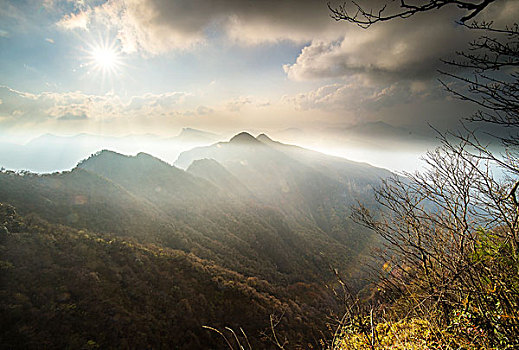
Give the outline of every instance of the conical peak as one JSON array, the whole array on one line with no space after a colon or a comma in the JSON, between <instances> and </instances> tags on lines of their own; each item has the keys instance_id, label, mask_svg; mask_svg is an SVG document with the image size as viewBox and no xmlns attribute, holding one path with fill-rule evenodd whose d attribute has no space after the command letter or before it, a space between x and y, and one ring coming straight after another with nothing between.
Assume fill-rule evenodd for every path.
<instances>
[{"instance_id":1,"label":"conical peak","mask_svg":"<svg viewBox=\"0 0 519 350\"><path fill-rule=\"evenodd\" d=\"M258 141L266 143L273 142L273 140L265 134L263 133L259 135L256 138Z\"/></svg>"},{"instance_id":2,"label":"conical peak","mask_svg":"<svg viewBox=\"0 0 519 350\"><path fill-rule=\"evenodd\" d=\"M242 144L246 143L248 144L252 143L255 144L260 142L250 134L246 132L241 132L230 139L229 143L238 143Z\"/></svg>"}]
</instances>

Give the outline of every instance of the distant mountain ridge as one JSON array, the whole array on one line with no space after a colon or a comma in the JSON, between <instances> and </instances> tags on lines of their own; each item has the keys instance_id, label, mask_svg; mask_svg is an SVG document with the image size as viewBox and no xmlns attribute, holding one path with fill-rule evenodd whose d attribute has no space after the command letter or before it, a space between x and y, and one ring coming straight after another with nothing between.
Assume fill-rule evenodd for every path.
<instances>
[{"instance_id":1,"label":"distant mountain ridge","mask_svg":"<svg viewBox=\"0 0 519 350\"><path fill-rule=\"evenodd\" d=\"M221 135L191 128L183 128L178 135L170 137L164 137L152 134L132 134L121 136L107 136L84 133L70 136L61 136L48 133L35 138L22 145L10 143L0 143L0 166L8 169L23 170L46 173L58 171L71 170L79 160L84 158L103 149L109 149L123 153L135 153L142 151L155 154L162 158L173 161L181 151L197 146L211 144L221 139Z\"/></svg>"},{"instance_id":2,"label":"distant mountain ridge","mask_svg":"<svg viewBox=\"0 0 519 350\"><path fill-rule=\"evenodd\" d=\"M213 133L192 128L182 128L181 132L176 136L173 139L184 142L201 142L199 141L208 142L214 142L218 140L221 136Z\"/></svg>"}]
</instances>

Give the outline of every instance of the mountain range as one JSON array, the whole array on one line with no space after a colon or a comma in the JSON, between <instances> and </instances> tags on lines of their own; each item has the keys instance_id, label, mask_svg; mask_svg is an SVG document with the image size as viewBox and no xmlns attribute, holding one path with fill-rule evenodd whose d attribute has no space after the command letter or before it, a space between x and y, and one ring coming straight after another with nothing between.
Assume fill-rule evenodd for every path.
<instances>
[{"instance_id":1,"label":"mountain range","mask_svg":"<svg viewBox=\"0 0 519 350\"><path fill-rule=\"evenodd\" d=\"M121 323L110 323L115 313L126 319L123 330L128 331L133 317L143 324L149 319L145 334L132 332L131 342L159 347L180 341L168 333L186 334L185 343L178 348L205 347L215 342L202 325L223 326L230 324L247 329L254 343L263 344L270 314L286 314L284 331L299 345L319 342L317 329L322 329L326 315L340 307L334 298L335 270L353 277L360 277L359 262L377 243L371 232L357 225L349 219L350 206L360 199L369 206L372 186L392 174L385 170L274 141L264 134L255 137L243 131L226 142L220 142L181 153L173 165L145 153L129 156L106 150L96 152L69 171L51 174L18 173L7 171L0 172L0 201L3 205L3 242L1 247L4 284L0 291L5 297L2 308L10 321L6 335L11 342L27 339L49 342L55 332L60 332L80 343L91 341L103 348L124 346L109 337ZM94 276L95 282L85 281L85 288L79 289L65 279L64 270L69 277ZM88 320L98 319L108 331L95 337L96 322L81 330L81 317ZM59 309L54 309L51 319L42 302L46 294ZM32 306L31 317L14 313L10 308L12 303L23 309ZM106 299L114 312L105 315L97 305ZM46 329L41 333L30 317L45 319ZM68 316L73 325L68 331L55 322ZM65 312L60 298L77 306ZM163 317L164 307L175 317L175 322ZM60 285L60 291L44 292L54 284ZM354 287L361 288L364 282L351 280ZM142 308L134 304L144 298ZM247 305L247 297L257 301ZM42 253L31 256L34 250Z\"/></svg>"},{"instance_id":2,"label":"mountain range","mask_svg":"<svg viewBox=\"0 0 519 350\"><path fill-rule=\"evenodd\" d=\"M12 170L27 170L40 173L49 173L73 169L79 160L87 157L100 149L109 149L124 153L136 153L140 151L147 151L169 160L174 161L181 151L197 146L211 144L221 139L221 135L191 128L183 128L178 135L171 137L162 137L152 134L134 134L116 137L82 133L71 136L60 136L52 134L45 134L31 140L24 144L17 144L5 142L0 142L0 166Z\"/></svg>"}]
</instances>

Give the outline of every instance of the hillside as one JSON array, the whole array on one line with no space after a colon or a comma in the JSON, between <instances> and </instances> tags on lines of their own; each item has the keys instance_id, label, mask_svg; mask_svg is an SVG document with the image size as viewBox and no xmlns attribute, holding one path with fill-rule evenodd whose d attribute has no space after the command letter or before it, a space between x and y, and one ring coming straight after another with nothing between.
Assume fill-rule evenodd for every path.
<instances>
[{"instance_id":1,"label":"hillside","mask_svg":"<svg viewBox=\"0 0 519 350\"><path fill-rule=\"evenodd\" d=\"M184 168L200 159L214 159L242 183L259 200L280 210L287 219L290 225L303 234L307 232L313 236L313 240L323 239L325 245L331 244L330 239L346 245L356 251L361 251L365 242L370 240L360 236L364 233L348 219L350 206L360 199L370 201L372 187L380 183L380 179L388 177L392 174L383 169L373 167L367 164L354 162L293 146L273 141L265 135L260 135L257 139L246 133L240 133L227 142L220 142L210 146L201 147L181 153L174 165Z\"/></svg>"},{"instance_id":2,"label":"hillside","mask_svg":"<svg viewBox=\"0 0 519 350\"><path fill-rule=\"evenodd\" d=\"M199 256L214 260L225 266L232 267L253 276L267 277L280 281L285 281L292 275L292 279L299 280L313 271L315 275L319 271L317 266L312 266L302 258L297 259L296 251L285 241L295 234L286 227L280 214L271 209L258 206L250 206L247 211L241 207L224 209L217 206L217 198L211 203L205 202L209 195L199 198L196 206L194 193L190 202L180 204L174 197L169 204L164 202L165 196L158 196L155 202L133 194L121 186L105 178L82 169L76 169L71 172L53 175L28 175L21 176L10 173L0 174L0 196L1 200L16 206L23 214L34 213L52 222L68 225L80 229L87 229L123 237L132 237L144 242L150 242L173 248L195 253ZM174 187L167 187L165 192L175 192ZM204 185L209 185L206 181L200 179Z\"/></svg>"},{"instance_id":3,"label":"hillside","mask_svg":"<svg viewBox=\"0 0 519 350\"><path fill-rule=\"evenodd\" d=\"M200 159L193 161L186 171L191 174L209 181L225 191L229 194L241 197L252 196L252 194L243 183L223 167L223 166L213 159Z\"/></svg>"},{"instance_id":4,"label":"hillside","mask_svg":"<svg viewBox=\"0 0 519 350\"><path fill-rule=\"evenodd\" d=\"M312 330L338 309L332 288L337 283L333 269L349 274L353 288L361 288L365 282L359 278L359 262L376 242L370 232L355 225L349 218L350 206L358 196L366 196L366 189L376 185L380 177L390 174L383 170L272 141L264 136L256 138L242 132L226 142L203 148L197 148L180 156L179 163L189 163L186 171L145 153L129 156L106 150L98 152L78 164L72 171L44 175L6 171L0 172L0 202L16 207L25 226L17 231L23 239L8 240L10 246L3 251L1 259L16 267L32 272L10 287L9 291L35 289L26 295L38 294L43 286L29 282L40 273L52 273L47 285L52 285L74 270L71 280L80 279L70 258L82 266L92 260L116 284L105 290L94 289L100 296L115 295L108 298L117 310L122 307L139 322L147 320L158 328L147 331L153 333L164 327L188 334L194 340L181 348L195 348L209 339L200 326L206 322L210 325L252 325L257 335L260 326L267 326L269 315L285 309L293 338L303 342L317 340ZM133 268L144 253L152 272L132 277L136 290L128 291L130 283L113 276ZM245 295L253 298L256 294L268 293L265 303L259 301L248 310ZM230 316L205 311L205 306L211 310L232 303ZM47 262L41 263L38 257L16 260L32 251L41 251ZM164 310L186 320L175 323L164 319ZM87 283L80 294L89 301L93 286ZM185 298L193 311L183 312L178 303ZM176 342L170 335L154 335L151 339ZM152 316L143 316L136 302L145 304ZM177 284L183 298L171 294L171 283ZM81 342L90 337L76 330L65 331L58 327L60 332L81 334ZM233 285L228 295L222 284L222 278ZM13 330L13 337L23 337L20 330ZM152 341L141 334L138 342ZM90 316L103 319L102 312ZM310 322L296 323L309 318L316 318ZM114 257L110 247L118 246ZM67 242L46 245L54 240ZM8 251L19 252L16 256L8 255ZM71 252L62 251L63 246L70 248ZM35 311L39 317L47 313ZM113 344L107 337L104 344ZM232 318L234 311L241 316ZM129 300L124 292L133 295ZM191 325L188 332L183 325ZM217 280L216 286L208 283Z\"/></svg>"},{"instance_id":5,"label":"hillside","mask_svg":"<svg viewBox=\"0 0 519 350\"><path fill-rule=\"evenodd\" d=\"M344 161L306 150L280 144L269 145L245 133L233 137L230 142L192 151L188 154L208 150L199 157L203 159L213 157L213 161L196 161L186 172L144 153L129 157L110 151L102 151L81 162L73 171L59 174L22 176L7 172L0 175L0 199L17 207L24 213L35 213L52 222L135 238L194 253L203 258L212 259L222 265L250 275L257 275L283 282L333 277L329 269L330 264L352 272L356 266L355 261L369 245L370 239L369 233L354 225L349 219L349 206L360 196L365 196L364 189L378 182L377 175L383 176L387 173L367 165ZM356 175L363 170L367 175L363 177Z\"/></svg>"},{"instance_id":6,"label":"hillside","mask_svg":"<svg viewBox=\"0 0 519 350\"><path fill-rule=\"evenodd\" d=\"M0 348L152 348L170 348L195 349L225 346L222 340L215 334L201 327L207 325L219 328L226 326L245 329L252 344L257 348L269 348L268 342L262 341L261 332L268 332L269 314L284 314L284 322L277 331L303 344L316 338L321 312L315 309L315 305L328 302L326 295L317 293L311 286L301 285L298 290L301 300L315 300L314 306L304 305L285 290L256 278L249 278L184 252L120 239L59 225L52 225L33 216L26 218L19 216L13 207L0 203L0 314ZM314 325L312 330L305 323Z\"/></svg>"}]
</instances>

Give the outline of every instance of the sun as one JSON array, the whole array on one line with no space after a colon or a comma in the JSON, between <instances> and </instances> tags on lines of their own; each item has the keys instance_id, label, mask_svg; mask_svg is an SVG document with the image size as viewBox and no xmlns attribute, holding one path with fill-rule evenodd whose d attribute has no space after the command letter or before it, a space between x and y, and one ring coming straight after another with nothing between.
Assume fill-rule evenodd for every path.
<instances>
[{"instance_id":1,"label":"sun","mask_svg":"<svg viewBox=\"0 0 519 350\"><path fill-rule=\"evenodd\" d=\"M94 61L96 67L102 70L113 70L117 67L119 59L118 54L113 48L98 47L93 49L92 53L92 57Z\"/></svg>"},{"instance_id":2,"label":"sun","mask_svg":"<svg viewBox=\"0 0 519 350\"><path fill-rule=\"evenodd\" d=\"M100 75L104 78L116 77L121 71L124 65L122 52L117 40L111 40L107 37L103 39L101 36L98 40L90 40L83 49L84 53L84 60L83 67L86 67L88 73L96 76Z\"/></svg>"},{"instance_id":3,"label":"sun","mask_svg":"<svg viewBox=\"0 0 519 350\"><path fill-rule=\"evenodd\" d=\"M115 47L106 45L101 45L97 46L93 46L91 49L90 56L91 63L94 68L104 73L111 73L115 72L120 68L121 64L121 59L120 55L118 51Z\"/></svg>"},{"instance_id":4,"label":"sun","mask_svg":"<svg viewBox=\"0 0 519 350\"><path fill-rule=\"evenodd\" d=\"M79 47L80 53L79 57L80 63L79 68L83 73L82 77L100 84L98 87L102 89L109 88L113 89L116 84L127 76L125 73L128 67L128 55L124 51L120 42L108 33L103 34L99 34L97 38L90 36L87 38L83 38L83 43Z\"/></svg>"}]
</instances>

